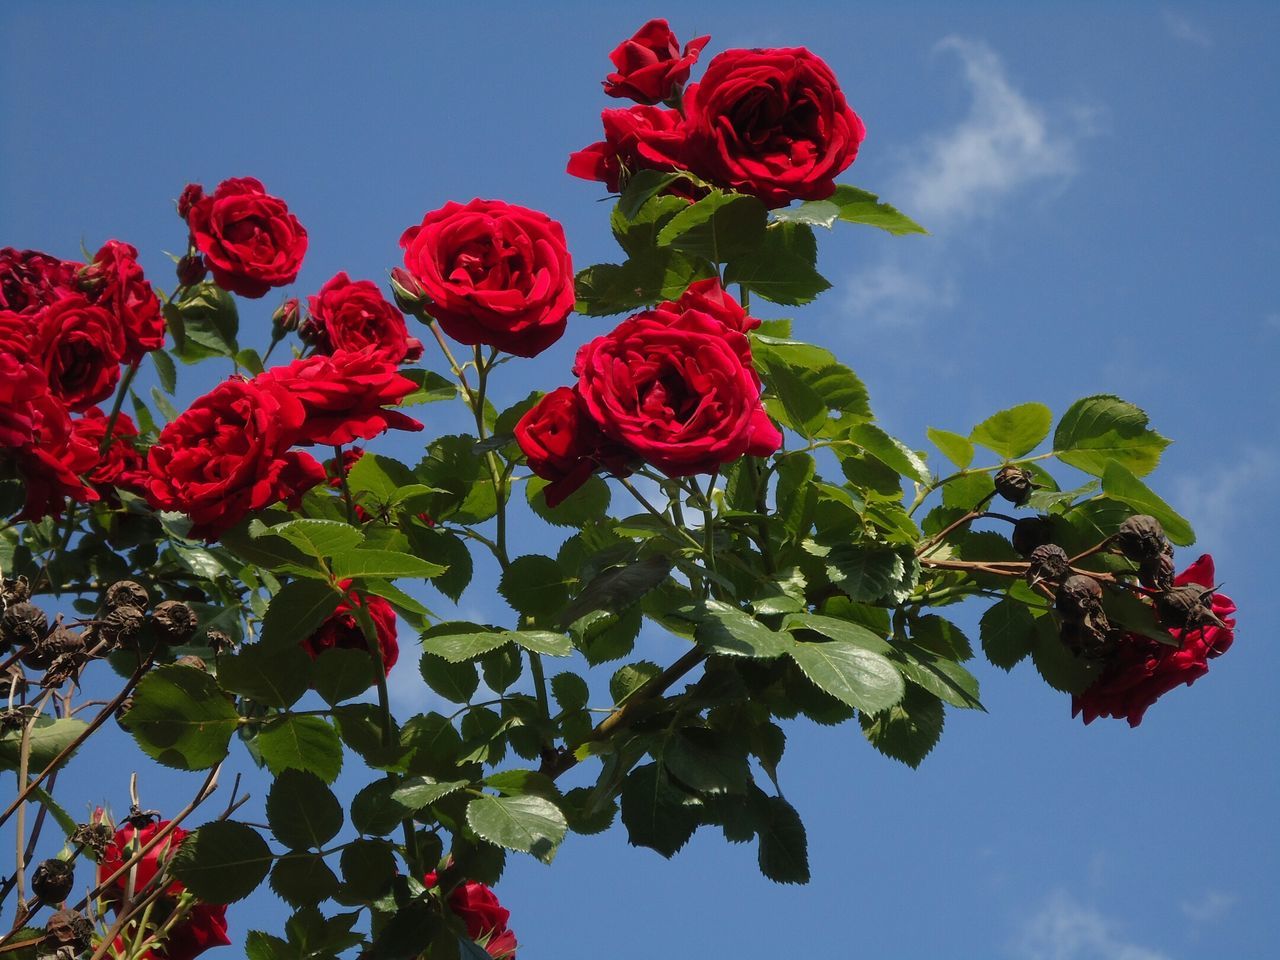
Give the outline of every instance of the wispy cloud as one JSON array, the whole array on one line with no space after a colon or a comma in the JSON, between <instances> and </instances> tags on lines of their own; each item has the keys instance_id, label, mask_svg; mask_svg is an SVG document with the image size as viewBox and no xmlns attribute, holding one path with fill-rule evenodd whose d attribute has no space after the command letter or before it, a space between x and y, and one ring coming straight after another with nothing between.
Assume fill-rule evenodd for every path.
<instances>
[{"instance_id":1,"label":"wispy cloud","mask_svg":"<svg viewBox=\"0 0 1280 960\"><path fill-rule=\"evenodd\" d=\"M1234 895L1211 889L1195 900L1183 900L1179 905L1183 913L1193 922L1199 924L1207 924L1223 919L1239 899Z\"/></svg>"},{"instance_id":2,"label":"wispy cloud","mask_svg":"<svg viewBox=\"0 0 1280 960\"><path fill-rule=\"evenodd\" d=\"M1168 954L1131 942L1116 923L1095 909L1079 902L1060 890L1047 898L1040 908L1028 918L1008 953L1016 960L1172 960Z\"/></svg>"},{"instance_id":3,"label":"wispy cloud","mask_svg":"<svg viewBox=\"0 0 1280 960\"><path fill-rule=\"evenodd\" d=\"M1204 28L1184 14L1166 8L1161 14L1164 25L1171 36L1179 40L1199 47L1208 48L1214 44L1212 38Z\"/></svg>"},{"instance_id":4,"label":"wispy cloud","mask_svg":"<svg viewBox=\"0 0 1280 960\"><path fill-rule=\"evenodd\" d=\"M965 116L941 131L928 135L910 151L887 195L935 233L933 239L925 243L900 244L879 261L869 264L853 275L847 307L861 319L892 325L915 322L931 313L953 307L958 299L956 280L946 261L947 245L964 228L1000 213L1011 199L1026 195L1033 187L1050 196L1058 194L1079 169L1078 143L1094 131L1091 112L1080 107L1048 106L1035 102L1014 84L998 54L981 41L950 36L937 44L937 51L956 57L970 100Z\"/></svg>"},{"instance_id":5,"label":"wispy cloud","mask_svg":"<svg viewBox=\"0 0 1280 960\"><path fill-rule=\"evenodd\" d=\"M1280 455L1264 448L1247 448L1233 456L1227 455L1216 468L1208 468L1177 478L1174 484L1177 502L1184 504L1194 513L1197 542L1205 549L1224 554L1236 528L1257 505L1259 490L1270 489L1280 474Z\"/></svg>"}]
</instances>

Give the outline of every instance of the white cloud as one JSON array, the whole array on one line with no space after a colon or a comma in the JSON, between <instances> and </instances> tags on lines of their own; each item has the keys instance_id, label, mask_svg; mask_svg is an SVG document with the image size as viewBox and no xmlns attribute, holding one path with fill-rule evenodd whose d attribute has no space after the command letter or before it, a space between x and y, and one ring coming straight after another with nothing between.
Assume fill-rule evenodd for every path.
<instances>
[{"instance_id":1,"label":"white cloud","mask_svg":"<svg viewBox=\"0 0 1280 960\"><path fill-rule=\"evenodd\" d=\"M1262 448L1247 448L1232 458L1224 459L1221 467L1200 470L1194 474L1181 476L1175 482L1176 502L1182 504L1185 512L1194 517L1198 546L1217 555L1226 554L1234 530L1256 504L1258 497L1256 491L1269 488L1280 475L1280 455Z\"/></svg>"},{"instance_id":2,"label":"white cloud","mask_svg":"<svg viewBox=\"0 0 1280 960\"><path fill-rule=\"evenodd\" d=\"M1162 20L1169 34L1176 39L1205 48L1211 47L1213 43L1212 38L1203 27L1185 15L1165 8L1162 12Z\"/></svg>"},{"instance_id":3,"label":"white cloud","mask_svg":"<svg viewBox=\"0 0 1280 960\"><path fill-rule=\"evenodd\" d=\"M894 326L910 324L922 315L954 305L956 298L954 281L949 277L890 259L885 259L859 271L851 283L847 298L847 307L859 321Z\"/></svg>"},{"instance_id":4,"label":"white cloud","mask_svg":"<svg viewBox=\"0 0 1280 960\"><path fill-rule=\"evenodd\" d=\"M1065 892L1059 891L1048 898L1038 910L1026 921L1008 954L1017 960L1172 960L1167 954L1128 941L1116 922L1108 918L1095 909L1080 903Z\"/></svg>"},{"instance_id":5,"label":"white cloud","mask_svg":"<svg viewBox=\"0 0 1280 960\"><path fill-rule=\"evenodd\" d=\"M1217 921L1225 917L1238 900L1237 896L1214 890L1209 890L1195 900L1185 900L1180 903L1180 908L1191 921L1198 924L1205 924Z\"/></svg>"}]
</instances>

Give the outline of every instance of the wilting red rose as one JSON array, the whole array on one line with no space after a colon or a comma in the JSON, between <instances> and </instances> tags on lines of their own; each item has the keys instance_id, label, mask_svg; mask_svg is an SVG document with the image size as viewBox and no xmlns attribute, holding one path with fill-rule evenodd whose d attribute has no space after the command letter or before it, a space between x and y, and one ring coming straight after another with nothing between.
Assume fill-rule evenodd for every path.
<instances>
[{"instance_id":1,"label":"wilting red rose","mask_svg":"<svg viewBox=\"0 0 1280 960\"><path fill-rule=\"evenodd\" d=\"M307 414L298 398L261 377L251 380L234 377L200 398L166 427L148 453L149 486L148 499L156 508L184 512L193 520L192 535L211 540L252 512L281 501L295 508L306 490L325 479L322 466L306 453L288 450L297 440Z\"/></svg>"},{"instance_id":2,"label":"wilting red rose","mask_svg":"<svg viewBox=\"0 0 1280 960\"><path fill-rule=\"evenodd\" d=\"M748 315L739 302L724 288L719 279L714 277L693 282L677 301L661 304L659 308L674 312L682 312L686 310L696 310L710 315L730 329L744 334L760 326L761 321Z\"/></svg>"},{"instance_id":3,"label":"wilting red rose","mask_svg":"<svg viewBox=\"0 0 1280 960\"><path fill-rule=\"evenodd\" d=\"M370 346L379 357L393 363L414 362L421 357L423 349L421 342L408 336L404 318L396 307L385 299L375 283L367 280L351 281L346 272L340 272L325 284L318 294L309 298L310 319L302 325L301 334L320 353L330 354L338 350L358 351Z\"/></svg>"},{"instance_id":4,"label":"wilting red rose","mask_svg":"<svg viewBox=\"0 0 1280 960\"><path fill-rule=\"evenodd\" d=\"M100 461L97 447L74 432L65 406L42 387L39 392L25 399L30 409L34 426L32 442L19 450L15 456L25 493L25 504L19 519L38 520L44 517L61 515L68 497L78 502L96 502L100 496L82 482L81 477Z\"/></svg>"},{"instance_id":5,"label":"wilting red rose","mask_svg":"<svg viewBox=\"0 0 1280 960\"><path fill-rule=\"evenodd\" d=\"M35 315L30 352L47 374L50 391L74 411L83 410L111 396L120 375L120 363L125 347L125 334L119 318L103 307L94 305L81 294L70 294L58 299Z\"/></svg>"},{"instance_id":6,"label":"wilting red rose","mask_svg":"<svg viewBox=\"0 0 1280 960\"><path fill-rule=\"evenodd\" d=\"M833 73L824 61L803 48L728 50L712 59L700 83L686 90L686 108L689 126L687 156L691 169L705 178L759 198L770 207L782 207L794 199L819 200L833 195L835 178L853 162L866 131L860 119L847 104Z\"/></svg>"},{"instance_id":7,"label":"wilting red rose","mask_svg":"<svg viewBox=\"0 0 1280 960\"><path fill-rule=\"evenodd\" d=\"M1072 716L1082 714L1086 725L1099 717L1125 718L1132 728L1140 723L1146 711L1159 697L1182 684L1189 685L1208 672L1208 660L1224 653L1233 643L1236 605L1227 596L1214 593L1210 609L1226 626L1206 625L1192 629L1170 628L1169 632L1180 646L1172 646L1143 636L1130 634L1120 643L1096 680L1083 693L1073 696ZM1195 584L1208 589L1214 586L1215 574L1212 556L1205 554L1174 579L1175 586Z\"/></svg>"},{"instance_id":8,"label":"wilting red rose","mask_svg":"<svg viewBox=\"0 0 1280 960\"><path fill-rule=\"evenodd\" d=\"M77 439L91 447L98 454L85 479L98 488L119 488L145 496L148 482L145 460L133 445L138 433L137 426L127 414L119 413L113 425L111 442L105 451L100 450L106 431L108 418L100 408L93 407L72 422L72 429Z\"/></svg>"},{"instance_id":9,"label":"wilting red rose","mask_svg":"<svg viewBox=\"0 0 1280 960\"><path fill-rule=\"evenodd\" d=\"M141 957L157 960L191 960L211 947L230 945L227 930L225 905L197 903L170 929L161 944L146 951ZM176 826L160 843L141 858L133 868L113 881L104 896L118 907L131 887L136 893L146 887L167 864L189 832ZM128 823L119 830L98 864L97 875L99 883L104 882L141 848L169 825L169 821L160 821L138 828ZM180 881L174 880L167 886L151 918L158 927L173 909L177 898L183 894L185 887ZM125 944L119 940L113 945L117 956L126 956Z\"/></svg>"},{"instance_id":10,"label":"wilting red rose","mask_svg":"<svg viewBox=\"0 0 1280 960\"><path fill-rule=\"evenodd\" d=\"M688 79L691 67L711 37L705 36L690 41L681 53L678 41L665 19L652 19L642 26L633 37L620 44L609 56L617 71L608 75L604 82L604 92L611 97L632 99L641 104L655 104L672 98Z\"/></svg>"},{"instance_id":11,"label":"wilting red rose","mask_svg":"<svg viewBox=\"0 0 1280 960\"><path fill-rule=\"evenodd\" d=\"M569 174L583 179L604 182L610 192L618 192L632 174L640 170L653 170L661 172L688 170L684 157L686 131L683 119L677 111L648 106L638 106L627 109L611 109L602 111L605 139L570 155L567 168ZM669 191L692 199L697 193L689 181L680 180Z\"/></svg>"},{"instance_id":12,"label":"wilting red rose","mask_svg":"<svg viewBox=\"0 0 1280 960\"><path fill-rule=\"evenodd\" d=\"M327 650L336 648L368 651L368 645L356 614L351 611L358 607L365 607L373 623L385 673L389 674L398 659L398 648L395 611L384 598L370 595L362 598L350 592L348 601L340 604L315 632L299 643L314 660ZM351 580L341 583L344 590L350 588Z\"/></svg>"},{"instance_id":13,"label":"wilting red rose","mask_svg":"<svg viewBox=\"0 0 1280 960\"><path fill-rule=\"evenodd\" d=\"M479 882L465 881L454 888L449 897L448 903L453 912L464 921L468 935L474 941L483 942L487 952L495 959L514 960L517 943L514 933L508 928L510 912L500 904L499 900L489 887ZM424 876L423 881L428 888L437 884L437 873L433 871Z\"/></svg>"},{"instance_id":14,"label":"wilting red rose","mask_svg":"<svg viewBox=\"0 0 1280 960\"><path fill-rule=\"evenodd\" d=\"M452 202L426 216L421 225L408 228L400 238L407 270L422 288L428 310L450 337L467 345L483 344L523 357L533 357L560 338L575 303L573 266L561 225L540 212L494 200L476 199L465 205Z\"/></svg>"},{"instance_id":15,"label":"wilting red rose","mask_svg":"<svg viewBox=\"0 0 1280 960\"><path fill-rule=\"evenodd\" d=\"M584 484L597 469L605 467L618 475L627 475L627 452L605 437L589 414L577 391L569 387L560 387L546 395L520 419L514 429L515 438L534 474L551 482L544 490L545 502L553 508Z\"/></svg>"},{"instance_id":16,"label":"wilting red rose","mask_svg":"<svg viewBox=\"0 0 1280 960\"><path fill-rule=\"evenodd\" d=\"M20 313L32 313L72 291L78 265L38 251L3 248L0 252L0 310L9 310Z\"/></svg>"},{"instance_id":17,"label":"wilting red rose","mask_svg":"<svg viewBox=\"0 0 1280 960\"><path fill-rule=\"evenodd\" d=\"M307 249L307 232L282 200L268 194L257 179L245 177L228 179L219 184L214 193L189 202L187 219L194 245L203 254L217 284L226 290L251 298L262 297L270 288L286 285L295 280ZM186 198L195 185L189 185L182 195Z\"/></svg>"},{"instance_id":18,"label":"wilting red rose","mask_svg":"<svg viewBox=\"0 0 1280 960\"><path fill-rule=\"evenodd\" d=\"M398 373L395 365L378 356L371 348L358 352L340 350L329 356L320 355L296 360L286 366L273 368L256 378L258 382L275 386L297 399L306 411L304 421L295 433L294 443L341 445L357 439L371 439L391 428L415 431L423 429L423 424L397 411L383 408L398 403L416 388L412 381Z\"/></svg>"},{"instance_id":19,"label":"wilting red rose","mask_svg":"<svg viewBox=\"0 0 1280 960\"><path fill-rule=\"evenodd\" d=\"M95 255L93 263L81 271L78 282L92 302L112 312L119 319L125 338L125 349L121 358L126 365L137 362L148 352L163 347L165 334L165 324L159 300L137 261L137 249L126 243L109 239Z\"/></svg>"},{"instance_id":20,"label":"wilting red rose","mask_svg":"<svg viewBox=\"0 0 1280 960\"><path fill-rule=\"evenodd\" d=\"M580 377L578 390L589 413L604 433L671 477L711 472L743 455L768 456L780 446L782 437L761 406L759 380L750 364L750 349L745 337L704 312L691 310L679 313L656 309L625 320L614 331L581 347L573 371Z\"/></svg>"}]
</instances>

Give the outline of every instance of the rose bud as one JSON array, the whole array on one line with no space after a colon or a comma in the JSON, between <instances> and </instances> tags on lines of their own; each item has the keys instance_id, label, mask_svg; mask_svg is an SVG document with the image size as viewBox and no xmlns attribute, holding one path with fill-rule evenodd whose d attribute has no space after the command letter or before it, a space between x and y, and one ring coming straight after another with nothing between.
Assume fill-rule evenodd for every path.
<instances>
[{"instance_id":1,"label":"rose bud","mask_svg":"<svg viewBox=\"0 0 1280 960\"><path fill-rule=\"evenodd\" d=\"M204 193L202 185L191 183L184 188L177 202L177 213L183 220L187 220L192 207L203 199Z\"/></svg>"},{"instance_id":2,"label":"rose bud","mask_svg":"<svg viewBox=\"0 0 1280 960\"><path fill-rule=\"evenodd\" d=\"M28 646L36 643L43 639L49 631L48 619L44 611L32 604L25 602L21 602L7 606L0 620L0 639L6 647L10 645Z\"/></svg>"},{"instance_id":3,"label":"rose bud","mask_svg":"<svg viewBox=\"0 0 1280 960\"><path fill-rule=\"evenodd\" d=\"M193 286L203 281L208 273L202 256L196 255L186 255L179 260L176 267L176 273L180 285L184 287Z\"/></svg>"},{"instance_id":4,"label":"rose bud","mask_svg":"<svg viewBox=\"0 0 1280 960\"><path fill-rule=\"evenodd\" d=\"M1167 541L1161 524L1154 517L1147 515L1136 515L1125 520L1118 529L1115 538L1117 544L1126 557L1136 562L1142 562L1158 558L1164 550Z\"/></svg>"},{"instance_id":5,"label":"rose bud","mask_svg":"<svg viewBox=\"0 0 1280 960\"><path fill-rule=\"evenodd\" d=\"M428 299L421 285L408 271L402 268L395 268L391 271L390 279L394 300L401 311L405 313L422 319L426 310Z\"/></svg>"},{"instance_id":6,"label":"rose bud","mask_svg":"<svg viewBox=\"0 0 1280 960\"><path fill-rule=\"evenodd\" d=\"M1099 582L1088 576L1076 574L1069 577L1063 581L1057 593L1056 606L1058 610L1066 620L1079 621L1101 610L1102 598L1102 588Z\"/></svg>"},{"instance_id":7,"label":"rose bud","mask_svg":"<svg viewBox=\"0 0 1280 960\"><path fill-rule=\"evenodd\" d=\"M665 19L653 19L645 23L629 40L623 41L609 56L616 69L604 80L604 91L608 96L627 99L650 105L674 99L687 80L692 66L709 40L709 36L698 37L686 44L682 53L677 39Z\"/></svg>"},{"instance_id":8,"label":"rose bud","mask_svg":"<svg viewBox=\"0 0 1280 960\"><path fill-rule=\"evenodd\" d=\"M1033 586L1043 580L1061 581L1070 574L1069 557L1061 547L1055 544L1042 544L1034 549L1028 557L1029 565L1026 576L1028 584Z\"/></svg>"},{"instance_id":9,"label":"rose bud","mask_svg":"<svg viewBox=\"0 0 1280 960\"><path fill-rule=\"evenodd\" d=\"M145 588L136 582L126 580L116 582L109 587L105 596L105 606L109 609L127 605L145 610L149 603L149 596Z\"/></svg>"},{"instance_id":10,"label":"rose bud","mask_svg":"<svg viewBox=\"0 0 1280 960\"><path fill-rule=\"evenodd\" d=\"M303 325L299 300L295 298L289 298L279 307L275 310L272 316L273 326L273 335L276 339L280 339L288 332L299 330Z\"/></svg>"},{"instance_id":11,"label":"rose bud","mask_svg":"<svg viewBox=\"0 0 1280 960\"><path fill-rule=\"evenodd\" d=\"M1052 541L1052 522L1048 516L1040 515L1039 516L1025 517L1017 521L1012 532L1012 543L1016 551L1024 557L1028 556L1038 547Z\"/></svg>"},{"instance_id":12,"label":"rose bud","mask_svg":"<svg viewBox=\"0 0 1280 960\"><path fill-rule=\"evenodd\" d=\"M994 477L994 484L997 494L1016 506L1023 506L1030 497L1033 488L1032 475L1028 470L1012 465L1008 465L1001 469Z\"/></svg>"},{"instance_id":13,"label":"rose bud","mask_svg":"<svg viewBox=\"0 0 1280 960\"><path fill-rule=\"evenodd\" d=\"M72 864L60 859L49 859L39 864L33 874L31 882L31 889L45 904L58 904L65 900L74 887L74 870Z\"/></svg>"}]
</instances>

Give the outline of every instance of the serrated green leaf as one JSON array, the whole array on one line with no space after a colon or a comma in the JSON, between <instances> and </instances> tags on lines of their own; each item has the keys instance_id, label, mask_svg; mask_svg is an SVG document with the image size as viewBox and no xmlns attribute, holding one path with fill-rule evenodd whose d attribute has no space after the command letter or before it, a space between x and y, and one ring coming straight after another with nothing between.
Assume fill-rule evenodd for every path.
<instances>
[{"instance_id":1,"label":"serrated green leaf","mask_svg":"<svg viewBox=\"0 0 1280 960\"><path fill-rule=\"evenodd\" d=\"M287 649L294 648L317 630L336 609L342 598L327 582L304 579L285 584L271 599L262 624L260 645L265 648Z\"/></svg>"},{"instance_id":2,"label":"serrated green leaf","mask_svg":"<svg viewBox=\"0 0 1280 960\"><path fill-rule=\"evenodd\" d=\"M367 650L332 648L322 652L311 669L315 689L327 703L334 705L360 695L376 684L375 667Z\"/></svg>"},{"instance_id":3,"label":"serrated green leaf","mask_svg":"<svg viewBox=\"0 0 1280 960\"><path fill-rule=\"evenodd\" d=\"M789 650L792 645L791 638L770 628L735 606L717 600L708 600L688 610L688 614L697 624L695 638L699 644L718 654L768 659L776 658Z\"/></svg>"},{"instance_id":4,"label":"serrated green leaf","mask_svg":"<svg viewBox=\"0 0 1280 960\"><path fill-rule=\"evenodd\" d=\"M788 650L789 654L809 679L826 692L850 706L873 713L887 708L900 701L905 689L903 678L897 667L885 656L844 641L830 640L822 643L796 643Z\"/></svg>"},{"instance_id":5,"label":"serrated green leaf","mask_svg":"<svg viewBox=\"0 0 1280 960\"><path fill-rule=\"evenodd\" d=\"M799 815L787 801L780 797L763 797L756 805L758 809L756 824L759 840L758 862L763 875L777 883L804 884L810 880L806 833Z\"/></svg>"},{"instance_id":6,"label":"serrated green leaf","mask_svg":"<svg viewBox=\"0 0 1280 960\"><path fill-rule=\"evenodd\" d=\"M364 577L391 578L401 577L430 578L445 573L445 566L429 562L409 554L380 550L365 550L357 549L335 555L332 560L332 570L335 577L340 580Z\"/></svg>"},{"instance_id":7,"label":"serrated green leaf","mask_svg":"<svg viewBox=\"0 0 1280 960\"><path fill-rule=\"evenodd\" d=\"M372 901L387 892L397 872L395 859L390 845L381 841L365 839L356 839L341 853L340 864L343 881L349 893L359 900Z\"/></svg>"},{"instance_id":8,"label":"serrated green leaf","mask_svg":"<svg viewBox=\"0 0 1280 960\"><path fill-rule=\"evenodd\" d=\"M671 775L687 787L699 793L740 793L746 791L750 778L750 774L745 747L721 732L697 727L681 729L667 741L662 752L662 762Z\"/></svg>"},{"instance_id":9,"label":"serrated green leaf","mask_svg":"<svg viewBox=\"0 0 1280 960\"><path fill-rule=\"evenodd\" d=\"M85 730L87 725L84 721L73 718L52 718L46 715L42 715L36 719L29 735L29 753L28 768L35 772L47 766ZM22 740L25 725L7 728L0 736L0 770L19 770Z\"/></svg>"},{"instance_id":10,"label":"serrated green leaf","mask_svg":"<svg viewBox=\"0 0 1280 960\"><path fill-rule=\"evenodd\" d=\"M895 236L914 234L928 234L927 230L889 204L881 201L875 194L847 184L838 184L832 196L825 202L834 205L838 210L838 218L843 221L868 225L881 229Z\"/></svg>"},{"instance_id":11,"label":"serrated green leaf","mask_svg":"<svg viewBox=\"0 0 1280 960\"><path fill-rule=\"evenodd\" d=\"M945 710L941 701L915 684L908 684L903 700L884 711L873 714L861 713L859 719L864 735L877 750L916 769L940 739L945 717Z\"/></svg>"},{"instance_id":12,"label":"serrated green leaf","mask_svg":"<svg viewBox=\"0 0 1280 960\"><path fill-rule=\"evenodd\" d=\"M828 548L808 542L804 546L805 551L821 558L828 578L853 601L860 602L874 601L886 595L894 585L900 573L902 560L892 548L878 545L870 546L847 543L841 543Z\"/></svg>"},{"instance_id":13,"label":"serrated green leaf","mask_svg":"<svg viewBox=\"0 0 1280 960\"><path fill-rule=\"evenodd\" d=\"M442 658L451 663L460 663L474 659L489 651L497 649L512 641L511 631L494 631L476 630L472 624L457 624L458 627L468 629L463 633L439 633L440 625L423 636L422 643L424 651Z\"/></svg>"},{"instance_id":14,"label":"serrated green leaf","mask_svg":"<svg viewBox=\"0 0 1280 960\"><path fill-rule=\"evenodd\" d=\"M975 453L973 444L969 439L953 432L930 427L927 431L927 436L938 448L958 469L963 470L968 468L972 462Z\"/></svg>"},{"instance_id":15,"label":"serrated green leaf","mask_svg":"<svg viewBox=\"0 0 1280 960\"><path fill-rule=\"evenodd\" d=\"M1068 693L1079 693L1086 689L1095 679L1098 667L1096 663L1076 656L1061 640L1057 623L1053 615L1047 614L1037 619L1035 636L1032 649L1032 660L1041 677L1054 689Z\"/></svg>"},{"instance_id":16,"label":"serrated green leaf","mask_svg":"<svg viewBox=\"0 0 1280 960\"><path fill-rule=\"evenodd\" d=\"M1160 522L1168 539L1176 545L1187 546L1195 542L1195 536L1190 524L1125 466L1114 460L1106 465L1102 477L1102 490L1105 497L1125 503L1137 513L1151 515Z\"/></svg>"},{"instance_id":17,"label":"serrated green leaf","mask_svg":"<svg viewBox=\"0 0 1280 960\"><path fill-rule=\"evenodd\" d=\"M477 835L504 848L531 853L545 863L550 863L567 830L567 823L563 814L555 804L543 797L532 795L505 797L483 795L472 800L466 810L467 823Z\"/></svg>"},{"instance_id":18,"label":"serrated green leaf","mask_svg":"<svg viewBox=\"0 0 1280 960\"><path fill-rule=\"evenodd\" d=\"M334 896L339 890L339 880L321 856L313 854L293 853L279 859L270 874L270 885L273 891L287 903L295 907L312 906L317 905Z\"/></svg>"},{"instance_id":19,"label":"serrated green leaf","mask_svg":"<svg viewBox=\"0 0 1280 960\"><path fill-rule=\"evenodd\" d=\"M307 555L321 559L351 550L363 542L364 536L361 531L346 523L332 520L316 519L298 519L267 527L257 528L250 534L259 538L269 536L282 538L297 547Z\"/></svg>"},{"instance_id":20,"label":"serrated green leaf","mask_svg":"<svg viewBox=\"0 0 1280 960\"><path fill-rule=\"evenodd\" d=\"M310 688L312 677L312 662L307 653L297 646L268 646L257 644L242 646L236 654L218 658L218 683L223 689L248 697L261 704L279 708L291 707Z\"/></svg>"},{"instance_id":21,"label":"serrated green leaf","mask_svg":"<svg viewBox=\"0 0 1280 960\"><path fill-rule=\"evenodd\" d=\"M589 316L606 316L627 312L662 301L677 299L694 281L715 276L715 271L708 261L671 248L659 247L636 254L622 264L598 264L581 270L575 278L576 310Z\"/></svg>"},{"instance_id":22,"label":"serrated green leaf","mask_svg":"<svg viewBox=\"0 0 1280 960\"><path fill-rule=\"evenodd\" d=\"M441 782L422 776L404 779L390 794L392 800L410 810L420 810L467 786L468 782L464 780L445 781Z\"/></svg>"},{"instance_id":23,"label":"serrated green leaf","mask_svg":"<svg viewBox=\"0 0 1280 960\"><path fill-rule=\"evenodd\" d=\"M621 819L628 832L628 842L634 846L649 847L668 859L680 850L693 834L698 822L696 810L687 803L689 795L672 784L660 766L654 762L636 768L624 779L621 791Z\"/></svg>"},{"instance_id":24,"label":"serrated green leaf","mask_svg":"<svg viewBox=\"0 0 1280 960\"><path fill-rule=\"evenodd\" d=\"M1007 671L1031 653L1035 641L1036 629L1035 618L1025 604L1009 598L1005 598L996 603L983 614L980 623L981 644L988 659L992 664Z\"/></svg>"},{"instance_id":25,"label":"serrated green leaf","mask_svg":"<svg viewBox=\"0 0 1280 960\"><path fill-rule=\"evenodd\" d=\"M276 839L294 850L320 849L339 832L343 822L342 807L332 792L320 778L311 773L296 769L285 769L277 776L270 787L266 803L268 822Z\"/></svg>"},{"instance_id":26,"label":"serrated green leaf","mask_svg":"<svg viewBox=\"0 0 1280 960\"><path fill-rule=\"evenodd\" d=\"M589 701L589 689L586 681L579 674L568 672L562 672L552 677L550 682L552 694L557 704L565 711L572 711L579 710L586 706Z\"/></svg>"},{"instance_id":27,"label":"serrated green leaf","mask_svg":"<svg viewBox=\"0 0 1280 960\"><path fill-rule=\"evenodd\" d=\"M1111 395L1096 395L1081 399L1071 406L1060 421L1054 435L1053 447L1061 461L1094 476L1102 477L1109 462L1116 461L1138 477L1148 475L1157 465L1163 450L1170 441L1148 427L1148 415L1138 407Z\"/></svg>"},{"instance_id":28,"label":"serrated green leaf","mask_svg":"<svg viewBox=\"0 0 1280 960\"><path fill-rule=\"evenodd\" d=\"M660 246L669 246L695 256L703 257L714 263L723 263L734 257L750 254L763 238L767 220L767 212L763 203L754 197L713 190L704 197L687 206L667 222L658 235L657 242Z\"/></svg>"},{"instance_id":29,"label":"serrated green leaf","mask_svg":"<svg viewBox=\"0 0 1280 960\"><path fill-rule=\"evenodd\" d=\"M662 192L682 177L681 173L655 171L656 170L638 170L631 174L621 192L617 206L618 211L625 220L633 220L649 200Z\"/></svg>"},{"instance_id":30,"label":"serrated green leaf","mask_svg":"<svg viewBox=\"0 0 1280 960\"><path fill-rule=\"evenodd\" d=\"M169 665L155 669L144 677L135 690L131 707L121 718L121 725L132 734L145 753L163 765L185 770L198 770L213 766L226 756L231 736L239 726L240 718L234 706L209 674L197 668L178 665Z\"/></svg>"},{"instance_id":31,"label":"serrated green leaf","mask_svg":"<svg viewBox=\"0 0 1280 960\"><path fill-rule=\"evenodd\" d=\"M631 607L652 590L668 579L673 565L670 559L660 556L653 556L625 566L609 568L593 577L561 614L560 625L567 628L593 611L604 611L618 615Z\"/></svg>"},{"instance_id":32,"label":"serrated green leaf","mask_svg":"<svg viewBox=\"0 0 1280 960\"><path fill-rule=\"evenodd\" d=\"M651 196L631 218L624 217L620 207L616 205L611 215L611 228L621 247L630 255L635 255L657 246L658 234L670 219L689 206L688 201L680 196Z\"/></svg>"},{"instance_id":33,"label":"serrated green leaf","mask_svg":"<svg viewBox=\"0 0 1280 960\"><path fill-rule=\"evenodd\" d=\"M617 670L610 679L609 690L615 706L620 705L648 682L662 673L662 668L656 663L644 660L625 665Z\"/></svg>"},{"instance_id":34,"label":"serrated green leaf","mask_svg":"<svg viewBox=\"0 0 1280 960\"><path fill-rule=\"evenodd\" d=\"M988 448L1008 460L1027 454L1049 435L1053 420L1052 411L1044 404L1032 402L1023 404L998 412L974 427L970 435L971 440Z\"/></svg>"},{"instance_id":35,"label":"serrated green leaf","mask_svg":"<svg viewBox=\"0 0 1280 960\"><path fill-rule=\"evenodd\" d=\"M274 858L267 844L258 832L245 824L230 820L209 822L184 838L174 855L170 871L193 894L206 903L227 904L243 899L253 892L266 877Z\"/></svg>"},{"instance_id":36,"label":"serrated green leaf","mask_svg":"<svg viewBox=\"0 0 1280 960\"><path fill-rule=\"evenodd\" d=\"M543 492L549 481L533 476L526 483L527 500L534 513L547 522L555 526L570 527L582 527L606 517L611 498L608 484L598 476L590 476L585 483L554 508L547 506Z\"/></svg>"},{"instance_id":37,"label":"serrated green leaf","mask_svg":"<svg viewBox=\"0 0 1280 960\"><path fill-rule=\"evenodd\" d=\"M432 690L453 703L467 703L478 687L479 677L474 663L467 660L455 663L433 653L428 652L423 654L420 665L420 670L424 679Z\"/></svg>"},{"instance_id":38,"label":"serrated green leaf","mask_svg":"<svg viewBox=\"0 0 1280 960\"><path fill-rule=\"evenodd\" d=\"M170 395L175 394L177 377L175 365L171 356L163 349L151 350L149 354L156 369L157 376L164 391Z\"/></svg>"},{"instance_id":39,"label":"serrated green leaf","mask_svg":"<svg viewBox=\"0 0 1280 960\"><path fill-rule=\"evenodd\" d=\"M278 775L284 770L295 769L313 773L329 784L334 781L342 766L343 754L341 742L333 726L321 717L309 716L284 716L269 723L260 731L256 739L257 747L271 772Z\"/></svg>"},{"instance_id":40,"label":"serrated green leaf","mask_svg":"<svg viewBox=\"0 0 1280 960\"><path fill-rule=\"evenodd\" d=\"M503 573L499 583L499 593L517 612L544 622L551 622L563 609L568 601L568 575L553 558L536 554L528 554L514 559Z\"/></svg>"}]
</instances>

